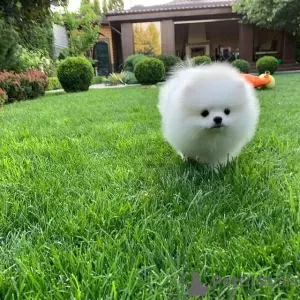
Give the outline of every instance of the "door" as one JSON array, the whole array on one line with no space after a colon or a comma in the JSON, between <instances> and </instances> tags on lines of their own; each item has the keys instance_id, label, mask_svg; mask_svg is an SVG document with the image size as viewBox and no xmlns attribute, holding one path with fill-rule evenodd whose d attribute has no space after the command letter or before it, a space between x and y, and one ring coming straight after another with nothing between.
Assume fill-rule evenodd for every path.
<instances>
[{"instance_id":1,"label":"door","mask_svg":"<svg viewBox=\"0 0 300 300\"><path fill-rule=\"evenodd\" d=\"M110 62L109 49L109 45L107 41L100 41L98 42L97 42L94 48L94 59L98 61L97 64L96 62L97 68L98 76L108 76L110 72Z\"/></svg>"}]
</instances>

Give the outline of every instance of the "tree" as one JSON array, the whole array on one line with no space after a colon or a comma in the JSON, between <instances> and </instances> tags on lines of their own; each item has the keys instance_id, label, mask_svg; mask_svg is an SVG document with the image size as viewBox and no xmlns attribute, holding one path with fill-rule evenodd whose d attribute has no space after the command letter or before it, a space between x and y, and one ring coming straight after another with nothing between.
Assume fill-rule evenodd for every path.
<instances>
[{"instance_id":1,"label":"tree","mask_svg":"<svg viewBox=\"0 0 300 300\"><path fill-rule=\"evenodd\" d=\"M94 0L94 11L97 16L100 16L101 15L101 11L100 4L99 0Z\"/></svg>"},{"instance_id":2,"label":"tree","mask_svg":"<svg viewBox=\"0 0 300 300\"><path fill-rule=\"evenodd\" d=\"M68 4L68 0L45 0L41 1L31 0L0 0L0 11L3 18L10 22L13 22L20 26L23 23L43 23L45 19L51 15L51 10L50 12L51 5L60 6L65 6Z\"/></svg>"},{"instance_id":3,"label":"tree","mask_svg":"<svg viewBox=\"0 0 300 300\"><path fill-rule=\"evenodd\" d=\"M20 38L20 45L30 50L36 51L37 50L42 50L46 56L52 56L53 48L53 30L51 18L47 17L42 24L26 23L20 28L18 30Z\"/></svg>"},{"instance_id":4,"label":"tree","mask_svg":"<svg viewBox=\"0 0 300 300\"><path fill-rule=\"evenodd\" d=\"M63 17L66 28L68 32L69 38L69 52L68 50L70 56L77 56L84 55L88 58L90 58L90 51L94 44L97 42L99 30L99 25L95 24L97 19L94 9L93 4L84 4L80 9L78 13L73 13L67 12Z\"/></svg>"},{"instance_id":5,"label":"tree","mask_svg":"<svg viewBox=\"0 0 300 300\"><path fill-rule=\"evenodd\" d=\"M51 55L53 51L53 37L51 17L51 5L59 5L66 6L69 0L45 0L41 1L31 0L0 0L0 14L7 24L12 25L18 33L20 38L19 42L23 46L32 50L36 50L41 49Z\"/></svg>"},{"instance_id":6,"label":"tree","mask_svg":"<svg viewBox=\"0 0 300 300\"><path fill-rule=\"evenodd\" d=\"M52 20L54 24L61 25L63 26L64 25L64 21L61 13L57 12L54 12L52 15Z\"/></svg>"},{"instance_id":7,"label":"tree","mask_svg":"<svg viewBox=\"0 0 300 300\"><path fill-rule=\"evenodd\" d=\"M143 53L144 51L144 31L142 27L142 24L138 23L136 24L134 24L134 47L135 53Z\"/></svg>"},{"instance_id":8,"label":"tree","mask_svg":"<svg viewBox=\"0 0 300 300\"><path fill-rule=\"evenodd\" d=\"M90 4L90 0L81 0L80 8L84 7L86 5Z\"/></svg>"},{"instance_id":9,"label":"tree","mask_svg":"<svg viewBox=\"0 0 300 300\"><path fill-rule=\"evenodd\" d=\"M153 51L155 55L157 55L161 54L160 36L159 32L156 27L154 23L150 23L146 31L147 35L150 39L150 43L152 46Z\"/></svg>"},{"instance_id":10,"label":"tree","mask_svg":"<svg viewBox=\"0 0 300 300\"><path fill-rule=\"evenodd\" d=\"M108 9L107 0L103 0L102 3L102 11L104 14L108 12Z\"/></svg>"},{"instance_id":11,"label":"tree","mask_svg":"<svg viewBox=\"0 0 300 300\"><path fill-rule=\"evenodd\" d=\"M108 7L107 5L109 11L114 10L119 10L124 9L124 0L109 0L108 5Z\"/></svg>"},{"instance_id":12,"label":"tree","mask_svg":"<svg viewBox=\"0 0 300 300\"><path fill-rule=\"evenodd\" d=\"M139 53L147 55L159 55L161 52L161 48L159 38L159 33L154 23L150 23L144 31L143 27L144 26L140 23L134 25L134 48L136 53Z\"/></svg>"},{"instance_id":13,"label":"tree","mask_svg":"<svg viewBox=\"0 0 300 300\"><path fill-rule=\"evenodd\" d=\"M242 22L254 24L262 27L283 30L283 29L293 33L300 32L300 1L298 0L278 1L280 0L238 0L233 7L234 12L238 13L241 16Z\"/></svg>"},{"instance_id":14,"label":"tree","mask_svg":"<svg viewBox=\"0 0 300 300\"><path fill-rule=\"evenodd\" d=\"M0 71L14 69L18 61L17 53L18 47L18 41L19 37L18 34L11 25L7 24L3 19L0 19Z\"/></svg>"}]
</instances>

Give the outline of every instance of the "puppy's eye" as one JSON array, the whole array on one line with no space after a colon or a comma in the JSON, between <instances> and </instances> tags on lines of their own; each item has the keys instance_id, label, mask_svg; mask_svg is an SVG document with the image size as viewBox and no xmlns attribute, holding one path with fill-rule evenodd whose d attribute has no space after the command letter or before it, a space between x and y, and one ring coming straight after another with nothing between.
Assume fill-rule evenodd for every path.
<instances>
[{"instance_id":1,"label":"puppy's eye","mask_svg":"<svg viewBox=\"0 0 300 300\"><path fill-rule=\"evenodd\" d=\"M209 111L208 110L204 110L203 112L202 110L201 116L203 117L207 117L209 115Z\"/></svg>"},{"instance_id":2,"label":"puppy's eye","mask_svg":"<svg viewBox=\"0 0 300 300\"><path fill-rule=\"evenodd\" d=\"M230 114L230 110L229 109L225 109L224 112L227 116L228 115Z\"/></svg>"}]
</instances>

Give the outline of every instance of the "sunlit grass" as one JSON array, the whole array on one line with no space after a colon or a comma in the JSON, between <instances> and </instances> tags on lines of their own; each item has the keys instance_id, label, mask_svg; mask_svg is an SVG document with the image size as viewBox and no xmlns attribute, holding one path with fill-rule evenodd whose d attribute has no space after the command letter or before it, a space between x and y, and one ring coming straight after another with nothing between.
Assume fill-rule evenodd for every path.
<instances>
[{"instance_id":1,"label":"sunlit grass","mask_svg":"<svg viewBox=\"0 0 300 300\"><path fill-rule=\"evenodd\" d=\"M299 143L300 119L300 75L276 75L277 85L274 90L258 92L262 108L259 130L255 138L246 148L237 161L217 175L199 166L184 163L162 139L159 114L156 107L158 89L145 89L141 87L95 90L77 94L49 95L42 99L9 105L0 113L0 299L186 299L192 272L198 272L203 283L212 284L212 276L238 276L245 275L276 278L297 276L300 268L299 256L300 192L300 147ZM293 287L270 286L234 287L219 284L208 291L207 299L276 299L297 299L300 292L300 285Z\"/></svg>"}]
</instances>

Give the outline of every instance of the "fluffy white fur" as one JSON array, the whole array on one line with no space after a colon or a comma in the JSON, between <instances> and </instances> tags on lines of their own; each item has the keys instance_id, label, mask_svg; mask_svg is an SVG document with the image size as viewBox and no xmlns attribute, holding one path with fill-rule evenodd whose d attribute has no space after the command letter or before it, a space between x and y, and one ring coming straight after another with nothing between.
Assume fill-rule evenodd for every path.
<instances>
[{"instance_id":1,"label":"fluffy white fur","mask_svg":"<svg viewBox=\"0 0 300 300\"><path fill-rule=\"evenodd\" d=\"M259 105L254 88L241 77L237 70L227 63L217 63L195 67L188 62L176 68L173 73L163 86L160 91L158 108L162 118L162 127L164 138L183 158L196 160L214 167L226 164L239 155L245 145L252 139L255 134L259 118ZM206 109L210 113L205 117L201 115ZM225 109L230 110L230 114L225 114ZM219 119L215 117L222 117L222 123ZM217 125L215 120L220 121Z\"/></svg>"}]
</instances>

